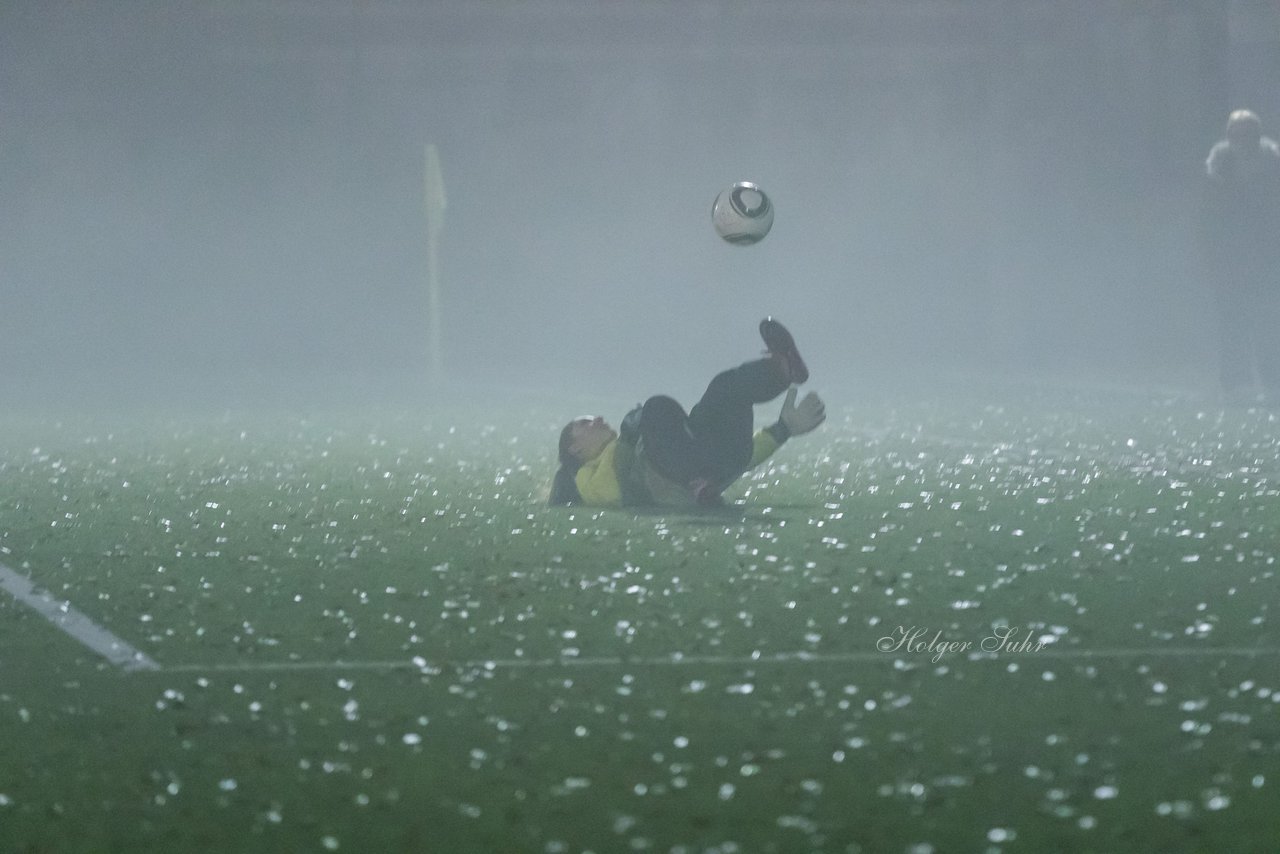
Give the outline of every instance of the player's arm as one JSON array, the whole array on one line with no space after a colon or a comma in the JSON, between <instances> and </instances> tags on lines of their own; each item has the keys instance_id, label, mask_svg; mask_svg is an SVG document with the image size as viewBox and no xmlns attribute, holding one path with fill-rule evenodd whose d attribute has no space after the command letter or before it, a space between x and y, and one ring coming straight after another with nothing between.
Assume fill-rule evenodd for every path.
<instances>
[{"instance_id":1,"label":"player's arm","mask_svg":"<svg viewBox=\"0 0 1280 854\"><path fill-rule=\"evenodd\" d=\"M616 439L607 445L597 457L582 466L575 477L575 482L584 504L589 506L616 507L622 505L622 493L616 466L616 459L619 443Z\"/></svg>"}]
</instances>

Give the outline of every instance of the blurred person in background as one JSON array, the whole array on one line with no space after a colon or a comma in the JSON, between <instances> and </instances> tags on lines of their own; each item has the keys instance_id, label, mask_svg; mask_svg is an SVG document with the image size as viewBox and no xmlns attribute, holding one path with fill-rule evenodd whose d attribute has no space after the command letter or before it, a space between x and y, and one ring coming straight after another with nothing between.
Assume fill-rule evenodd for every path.
<instances>
[{"instance_id":1,"label":"blurred person in background","mask_svg":"<svg viewBox=\"0 0 1280 854\"><path fill-rule=\"evenodd\" d=\"M1230 113L1224 138L1213 146L1206 161L1206 177L1202 216L1204 254L1216 304L1220 383L1225 402L1236 405L1256 399L1254 382L1259 380L1268 403L1280 403L1280 145L1263 135L1261 122L1255 113L1242 109Z\"/></svg>"}]
</instances>

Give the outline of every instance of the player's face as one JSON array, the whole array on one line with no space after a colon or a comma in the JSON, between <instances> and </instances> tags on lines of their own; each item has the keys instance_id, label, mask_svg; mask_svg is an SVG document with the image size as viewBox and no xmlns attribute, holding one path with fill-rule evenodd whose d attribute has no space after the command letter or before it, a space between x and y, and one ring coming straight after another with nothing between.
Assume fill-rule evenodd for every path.
<instances>
[{"instance_id":1,"label":"player's face","mask_svg":"<svg viewBox=\"0 0 1280 854\"><path fill-rule=\"evenodd\" d=\"M570 449L576 458L583 462L587 462L597 457L618 434L601 416L584 416L572 421Z\"/></svg>"}]
</instances>

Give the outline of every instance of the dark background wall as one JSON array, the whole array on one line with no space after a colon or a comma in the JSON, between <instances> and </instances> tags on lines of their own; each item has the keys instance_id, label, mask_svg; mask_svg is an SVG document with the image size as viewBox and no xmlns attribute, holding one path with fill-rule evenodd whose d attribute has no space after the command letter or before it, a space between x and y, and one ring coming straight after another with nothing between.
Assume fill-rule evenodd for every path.
<instances>
[{"instance_id":1,"label":"dark background wall","mask_svg":"<svg viewBox=\"0 0 1280 854\"><path fill-rule=\"evenodd\" d=\"M1195 197L1203 159L1234 106L1253 106L1272 129L1280 122L1280 35L1274 3L1219 0L872 0L860 3L729 0L462 2L15 2L0 3L0 386L9 401L191 397L232 401L351 388L410 398L427 393L427 316L423 160L427 143L440 150L448 198L441 253L445 369L451 382L587 391L692 393L710 370L755 352L754 322L774 312L800 334L819 378L909 386L942 376L1021 376L1200 386L1212 375L1206 297L1194 244ZM732 248L714 238L707 215L716 190L740 178L762 183L778 207L775 231L758 247Z\"/></svg>"}]
</instances>

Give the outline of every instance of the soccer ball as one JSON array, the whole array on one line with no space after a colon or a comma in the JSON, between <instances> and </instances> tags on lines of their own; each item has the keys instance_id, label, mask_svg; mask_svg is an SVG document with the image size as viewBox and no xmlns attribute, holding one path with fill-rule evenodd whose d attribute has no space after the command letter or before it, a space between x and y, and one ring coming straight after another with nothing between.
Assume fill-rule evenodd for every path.
<instances>
[{"instance_id":1,"label":"soccer ball","mask_svg":"<svg viewBox=\"0 0 1280 854\"><path fill-rule=\"evenodd\" d=\"M712 223L718 235L727 242L743 246L757 243L769 233L774 219L774 211L771 201L762 189L750 182L738 182L724 190L716 197L712 210Z\"/></svg>"}]
</instances>

